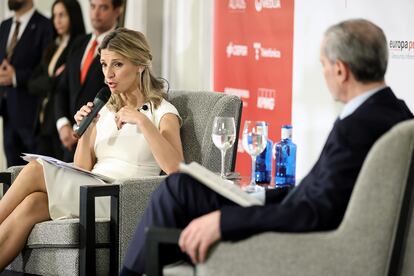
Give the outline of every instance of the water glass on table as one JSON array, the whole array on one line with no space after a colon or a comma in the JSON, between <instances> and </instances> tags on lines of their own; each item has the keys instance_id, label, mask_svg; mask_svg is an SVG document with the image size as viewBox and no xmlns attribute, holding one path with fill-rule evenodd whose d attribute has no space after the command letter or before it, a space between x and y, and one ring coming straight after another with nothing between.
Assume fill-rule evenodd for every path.
<instances>
[{"instance_id":1,"label":"water glass on table","mask_svg":"<svg viewBox=\"0 0 414 276\"><path fill-rule=\"evenodd\" d=\"M220 175L224 178L226 177L225 166L225 155L227 150L232 147L235 141L236 133L235 125L235 121L233 117L215 117L213 124L212 133L212 139L214 144L221 152L221 170Z\"/></svg>"},{"instance_id":2,"label":"water glass on table","mask_svg":"<svg viewBox=\"0 0 414 276\"><path fill-rule=\"evenodd\" d=\"M255 169L256 157L265 149L267 142L267 125L265 121L245 121L243 131L242 142L244 150L250 155L252 159L251 180L248 186L244 187L245 191L250 192L256 192L262 189L256 185L255 176Z\"/></svg>"}]
</instances>

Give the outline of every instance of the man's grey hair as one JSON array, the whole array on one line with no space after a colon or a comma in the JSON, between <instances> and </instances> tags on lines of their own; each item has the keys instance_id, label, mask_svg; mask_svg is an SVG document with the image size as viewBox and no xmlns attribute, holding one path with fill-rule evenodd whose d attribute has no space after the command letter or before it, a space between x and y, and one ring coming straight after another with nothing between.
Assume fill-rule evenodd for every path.
<instances>
[{"instance_id":1,"label":"man's grey hair","mask_svg":"<svg viewBox=\"0 0 414 276\"><path fill-rule=\"evenodd\" d=\"M388 60L388 51L386 38L383 30L371 22L363 19L354 19L345 21L332 26L325 32L325 36L323 52L328 59L332 62L339 60L348 65L356 80L365 83L385 80L383 79L387 68Z\"/></svg>"}]
</instances>

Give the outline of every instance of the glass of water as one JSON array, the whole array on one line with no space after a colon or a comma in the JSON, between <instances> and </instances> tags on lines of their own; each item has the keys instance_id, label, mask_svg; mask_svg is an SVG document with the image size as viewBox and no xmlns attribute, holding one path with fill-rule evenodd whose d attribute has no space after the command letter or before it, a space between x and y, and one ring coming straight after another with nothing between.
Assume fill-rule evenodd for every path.
<instances>
[{"instance_id":1,"label":"glass of water","mask_svg":"<svg viewBox=\"0 0 414 276\"><path fill-rule=\"evenodd\" d=\"M255 175L255 169L256 157L265 149L267 142L267 125L265 121L245 121L243 131L242 142L244 150L251 156L252 161L251 180L249 185L244 188L248 192L254 192L259 191L261 187L260 188L256 186Z\"/></svg>"},{"instance_id":2,"label":"glass of water","mask_svg":"<svg viewBox=\"0 0 414 276\"><path fill-rule=\"evenodd\" d=\"M221 152L221 170L220 174L224 179L226 175L225 168L225 156L227 149L231 148L235 142L236 132L235 125L235 121L233 117L215 117L213 124L212 133L212 139L214 144Z\"/></svg>"}]
</instances>

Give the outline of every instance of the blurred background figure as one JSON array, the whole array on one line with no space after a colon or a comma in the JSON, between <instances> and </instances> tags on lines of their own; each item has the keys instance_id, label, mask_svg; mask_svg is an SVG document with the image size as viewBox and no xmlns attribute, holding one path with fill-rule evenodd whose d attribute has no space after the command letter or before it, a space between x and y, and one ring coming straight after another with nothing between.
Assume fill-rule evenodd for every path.
<instances>
[{"instance_id":1,"label":"blurred background figure","mask_svg":"<svg viewBox=\"0 0 414 276\"><path fill-rule=\"evenodd\" d=\"M55 102L56 124L60 139L64 147L64 156L63 161L72 162L77 140L74 136L73 127L75 122L73 117L77 110L87 102L92 102L98 91L105 85L101 67L97 53L98 48L106 35L116 27L118 17L121 13L121 8L123 4L123 0L89 0L90 8L89 14L93 29L92 33L78 38L77 40L73 42L72 49L68 57L66 65L57 89Z\"/></svg>"},{"instance_id":2,"label":"blurred background figure","mask_svg":"<svg viewBox=\"0 0 414 276\"><path fill-rule=\"evenodd\" d=\"M36 148L36 142L34 130L39 102L39 97L29 94L27 90L27 83L34 69L40 62L43 51L50 42L52 38L52 26L50 21L35 10L32 0L8 0L8 8L14 12L13 17L2 22L0 28L0 75L1 105L0 112L3 117L4 123L4 147L8 166L24 164L25 162L20 158L21 152L35 152Z\"/></svg>"},{"instance_id":3,"label":"blurred background figure","mask_svg":"<svg viewBox=\"0 0 414 276\"><path fill-rule=\"evenodd\" d=\"M36 130L38 134L37 149L37 153L54 157L59 159L63 159L63 148L55 125L56 121L54 106L55 95L57 84L61 78L70 49L70 47L77 38L81 35L85 35L85 28L81 8L77 0L57 0L53 3L51 14L54 27L54 39L47 47L44 52L41 64L36 68L28 85L29 92L42 98L38 113Z\"/></svg>"}]
</instances>

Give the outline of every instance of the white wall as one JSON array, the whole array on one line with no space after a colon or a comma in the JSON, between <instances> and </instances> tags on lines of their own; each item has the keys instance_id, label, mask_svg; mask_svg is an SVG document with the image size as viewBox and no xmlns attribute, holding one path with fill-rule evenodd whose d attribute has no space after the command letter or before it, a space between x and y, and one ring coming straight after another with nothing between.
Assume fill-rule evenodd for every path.
<instances>
[{"instance_id":1,"label":"white wall","mask_svg":"<svg viewBox=\"0 0 414 276\"><path fill-rule=\"evenodd\" d=\"M213 45L212 41L213 17L213 0L206 1L190 0L173 0L169 1L165 1L164 8L164 24L163 57L163 68L162 75L168 79L172 89L205 90L211 90L213 86L212 83L212 57Z\"/></svg>"},{"instance_id":2,"label":"white wall","mask_svg":"<svg viewBox=\"0 0 414 276\"><path fill-rule=\"evenodd\" d=\"M371 20L383 28L388 39L414 40L412 29L414 18L412 14L414 7L414 1L408 0L391 1L381 0L366 0L362 1L350 0L335 1L329 0L295 0L295 7L294 51L293 82L293 112L294 140L298 145L298 156L297 173L299 178L304 176L309 170L318 157L333 122L340 110L340 105L333 102L324 83L319 62L319 43L326 28L331 25L345 19L360 17ZM414 71L414 59L399 59L391 56L385 81L393 88L398 97L404 99L412 110L414 110L414 94L412 93L413 81L412 75ZM414 48L411 52L414 58Z\"/></svg>"}]
</instances>

